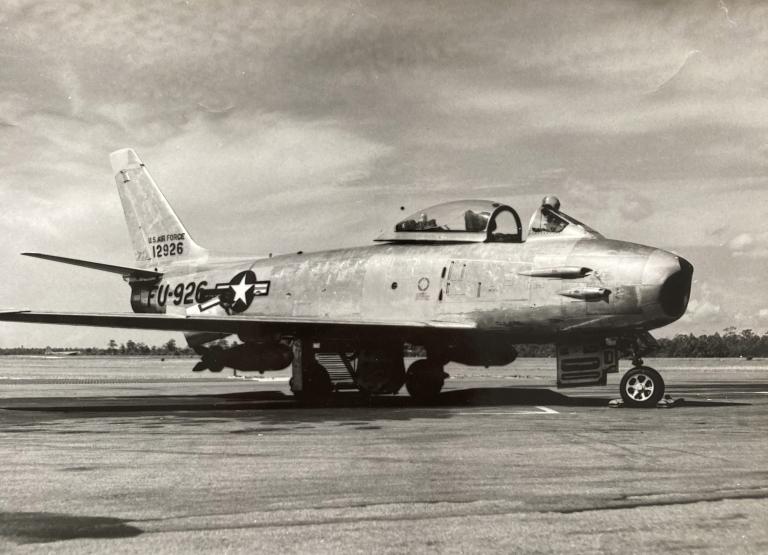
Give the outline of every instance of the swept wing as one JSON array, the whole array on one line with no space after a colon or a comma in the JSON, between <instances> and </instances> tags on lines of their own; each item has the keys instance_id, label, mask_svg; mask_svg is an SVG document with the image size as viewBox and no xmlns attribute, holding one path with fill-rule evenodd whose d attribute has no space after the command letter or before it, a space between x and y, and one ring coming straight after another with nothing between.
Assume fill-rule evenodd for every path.
<instances>
[{"instance_id":1,"label":"swept wing","mask_svg":"<svg viewBox=\"0 0 768 555\"><path fill-rule=\"evenodd\" d=\"M468 330L475 329L476 323L469 321L370 321L243 315L212 316L157 314L132 314L36 312L26 310L0 311L0 321L72 325L191 332L208 332L249 335L255 333L294 333L310 329L345 330L365 330L369 332L377 328L391 330L396 328Z\"/></svg>"}]
</instances>

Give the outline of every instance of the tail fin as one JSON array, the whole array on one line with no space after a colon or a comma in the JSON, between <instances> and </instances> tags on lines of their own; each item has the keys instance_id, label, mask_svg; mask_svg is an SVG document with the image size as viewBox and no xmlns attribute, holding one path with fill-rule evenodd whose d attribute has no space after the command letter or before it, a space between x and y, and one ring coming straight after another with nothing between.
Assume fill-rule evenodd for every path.
<instances>
[{"instance_id":1,"label":"tail fin","mask_svg":"<svg viewBox=\"0 0 768 555\"><path fill-rule=\"evenodd\" d=\"M111 153L110 159L136 259L140 268L161 268L173 262L186 262L206 257L207 251L194 242L143 164L133 149L123 149Z\"/></svg>"}]
</instances>

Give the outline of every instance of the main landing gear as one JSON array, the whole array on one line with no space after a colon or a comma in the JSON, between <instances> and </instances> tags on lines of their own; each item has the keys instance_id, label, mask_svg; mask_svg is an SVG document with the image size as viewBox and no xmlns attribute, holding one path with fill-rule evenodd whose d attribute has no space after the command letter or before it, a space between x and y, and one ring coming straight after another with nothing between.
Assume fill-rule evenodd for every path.
<instances>
[{"instance_id":1,"label":"main landing gear","mask_svg":"<svg viewBox=\"0 0 768 555\"><path fill-rule=\"evenodd\" d=\"M333 391L333 385L327 370L315 358L312 342L305 339L296 339L293 344L292 376L289 382L290 388L296 398L302 402L310 404L322 403L328 400Z\"/></svg>"},{"instance_id":2,"label":"main landing gear","mask_svg":"<svg viewBox=\"0 0 768 555\"><path fill-rule=\"evenodd\" d=\"M303 369L303 387L299 390L296 386L296 382L294 377L290 378L289 383L291 390L296 398L303 402L312 403L321 403L327 400L333 392L333 385L327 370L320 364L315 361Z\"/></svg>"},{"instance_id":3,"label":"main landing gear","mask_svg":"<svg viewBox=\"0 0 768 555\"><path fill-rule=\"evenodd\" d=\"M411 364L406 373L406 388L410 396L420 403L429 403L435 401L439 395L447 375L443 370L443 365L430 359L420 359Z\"/></svg>"},{"instance_id":4,"label":"main landing gear","mask_svg":"<svg viewBox=\"0 0 768 555\"><path fill-rule=\"evenodd\" d=\"M445 364L442 360L428 357L413 362L405 373L403 368L402 345L397 348L383 349L368 352L364 350L358 354L356 369L347 360L345 363L354 387L366 394L388 394L397 393L404 381L408 392L415 401L424 404L433 403L438 397L448 376L443 369ZM318 360L316 353L328 354L334 352L319 350L324 349L338 348L340 353L346 352L343 345L321 345L305 338L295 338L292 344L292 376L289 383L291 391L298 400L307 404L324 404L329 400L334 390L350 382L338 382L337 369L324 357L320 358L329 365L327 370ZM346 360L345 356L340 356L341 360Z\"/></svg>"},{"instance_id":5,"label":"main landing gear","mask_svg":"<svg viewBox=\"0 0 768 555\"><path fill-rule=\"evenodd\" d=\"M665 384L661 375L654 369L643 365L643 361L640 357L635 346L633 350L633 368L624 374L620 382L620 391L621 397L626 406L641 408L654 408L663 397L665 390Z\"/></svg>"}]
</instances>

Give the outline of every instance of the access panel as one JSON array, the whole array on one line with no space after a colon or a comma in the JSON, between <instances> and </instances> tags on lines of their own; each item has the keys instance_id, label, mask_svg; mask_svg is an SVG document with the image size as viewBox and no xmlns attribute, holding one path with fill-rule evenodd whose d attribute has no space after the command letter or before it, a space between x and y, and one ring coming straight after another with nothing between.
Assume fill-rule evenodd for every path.
<instances>
[{"instance_id":1,"label":"access panel","mask_svg":"<svg viewBox=\"0 0 768 555\"><path fill-rule=\"evenodd\" d=\"M606 381L606 374L618 372L618 352L616 346L610 346L600 343L590 345L577 345L561 344L557 345L557 387L570 387L596 385L604 385Z\"/></svg>"}]
</instances>

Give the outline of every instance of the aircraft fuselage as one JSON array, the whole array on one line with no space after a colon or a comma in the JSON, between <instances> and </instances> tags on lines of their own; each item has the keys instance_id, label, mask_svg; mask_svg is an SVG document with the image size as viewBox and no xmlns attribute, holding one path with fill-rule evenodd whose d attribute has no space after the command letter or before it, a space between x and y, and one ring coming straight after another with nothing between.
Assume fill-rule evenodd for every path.
<instances>
[{"instance_id":1,"label":"aircraft fuselage","mask_svg":"<svg viewBox=\"0 0 768 555\"><path fill-rule=\"evenodd\" d=\"M190 266L168 267L162 281L135 284L132 305L136 312L173 312L202 302L205 291L223 291L229 289L232 278L241 271L252 270L257 284L247 305L236 311L244 316L289 316L318 320L331 318L349 321L415 321L472 326L478 332L506 333L511 341L542 342L561 341L569 336L616 335L638 329L652 329L674 321L684 312L688 291L682 286L662 294L671 277L685 271L687 262L666 251L632 243L605 239L540 238L521 243L426 244L391 244L223 262L209 261ZM566 269L584 269L582 273L569 274Z\"/></svg>"}]
</instances>

